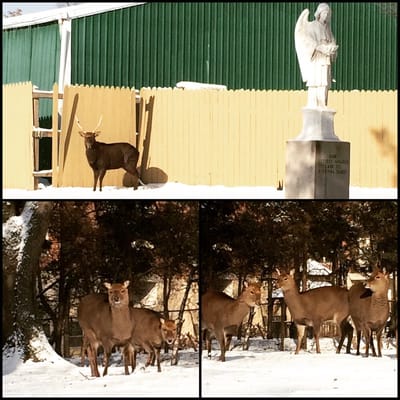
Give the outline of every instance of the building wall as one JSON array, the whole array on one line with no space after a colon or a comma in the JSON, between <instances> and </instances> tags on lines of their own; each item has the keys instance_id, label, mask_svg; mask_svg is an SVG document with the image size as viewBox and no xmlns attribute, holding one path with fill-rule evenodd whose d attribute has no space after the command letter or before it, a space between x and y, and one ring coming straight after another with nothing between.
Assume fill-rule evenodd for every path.
<instances>
[{"instance_id":1,"label":"building wall","mask_svg":"<svg viewBox=\"0 0 400 400\"><path fill-rule=\"evenodd\" d=\"M59 26L57 22L45 24L29 26L24 28L3 30L3 84L30 81L41 90L52 90L53 84L58 81L60 50L60 39ZM43 118L51 116L52 112L52 106L51 101L45 100L41 100L39 117Z\"/></svg>"},{"instance_id":2,"label":"building wall","mask_svg":"<svg viewBox=\"0 0 400 400\"><path fill-rule=\"evenodd\" d=\"M195 3L188 2L164 3L155 2L72 20L72 83L136 87L174 87L177 82L184 80L223 84L230 89L300 90L304 88L300 75L294 44L294 28L299 15L307 7L310 11L309 21L313 20L317 3L308 2L244 3L215 2ZM372 3L345 3L330 3L332 14L332 30L339 45L338 57L333 66L333 90L397 90L397 18L388 12L384 4Z\"/></svg>"}]
</instances>

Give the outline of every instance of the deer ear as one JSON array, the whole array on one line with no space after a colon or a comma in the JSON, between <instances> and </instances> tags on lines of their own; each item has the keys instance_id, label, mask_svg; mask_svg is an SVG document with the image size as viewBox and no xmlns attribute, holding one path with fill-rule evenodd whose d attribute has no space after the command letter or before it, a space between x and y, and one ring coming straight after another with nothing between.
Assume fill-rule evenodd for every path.
<instances>
[{"instance_id":1,"label":"deer ear","mask_svg":"<svg viewBox=\"0 0 400 400\"><path fill-rule=\"evenodd\" d=\"M165 323L165 319L162 317L160 317L160 321L162 325L163 324Z\"/></svg>"},{"instance_id":2,"label":"deer ear","mask_svg":"<svg viewBox=\"0 0 400 400\"><path fill-rule=\"evenodd\" d=\"M290 271L290 275L294 277L295 273L295 269L293 267Z\"/></svg>"},{"instance_id":3,"label":"deer ear","mask_svg":"<svg viewBox=\"0 0 400 400\"><path fill-rule=\"evenodd\" d=\"M81 137L85 137L84 132L82 131L78 131L78 133L79 133Z\"/></svg>"},{"instance_id":4,"label":"deer ear","mask_svg":"<svg viewBox=\"0 0 400 400\"><path fill-rule=\"evenodd\" d=\"M243 285L246 289L247 288L249 284L247 283L249 282L245 281L244 280Z\"/></svg>"},{"instance_id":5,"label":"deer ear","mask_svg":"<svg viewBox=\"0 0 400 400\"><path fill-rule=\"evenodd\" d=\"M277 271L278 276L281 275L281 274L278 268L276 268L276 273Z\"/></svg>"},{"instance_id":6,"label":"deer ear","mask_svg":"<svg viewBox=\"0 0 400 400\"><path fill-rule=\"evenodd\" d=\"M123 284L123 285L126 289L129 285L130 281L128 280L126 280Z\"/></svg>"},{"instance_id":7,"label":"deer ear","mask_svg":"<svg viewBox=\"0 0 400 400\"><path fill-rule=\"evenodd\" d=\"M111 284L107 282L104 282L104 286L108 289L111 289Z\"/></svg>"}]
</instances>

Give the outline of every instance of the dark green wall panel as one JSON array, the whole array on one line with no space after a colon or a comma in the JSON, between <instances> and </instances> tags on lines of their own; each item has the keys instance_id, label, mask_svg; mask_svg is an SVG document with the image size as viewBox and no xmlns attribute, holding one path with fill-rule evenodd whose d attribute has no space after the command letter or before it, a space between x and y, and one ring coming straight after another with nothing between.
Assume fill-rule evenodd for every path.
<instances>
[{"instance_id":1,"label":"dark green wall panel","mask_svg":"<svg viewBox=\"0 0 400 400\"><path fill-rule=\"evenodd\" d=\"M52 90L52 86L58 79L59 62L60 52L60 36L58 22L46 25L29 26L25 28L12 29L3 31L3 83L10 83L26 81L30 81L42 90Z\"/></svg>"},{"instance_id":2,"label":"dark green wall panel","mask_svg":"<svg viewBox=\"0 0 400 400\"><path fill-rule=\"evenodd\" d=\"M52 23L3 31L3 84L10 83L31 81L35 85L41 90L52 90L54 83L58 81L60 50L60 36L58 23ZM52 100L40 99L39 115L42 119L41 124L42 127L49 127L49 119L52 113Z\"/></svg>"},{"instance_id":3,"label":"dark green wall panel","mask_svg":"<svg viewBox=\"0 0 400 400\"><path fill-rule=\"evenodd\" d=\"M73 20L72 49L72 82L78 83L141 87L146 86L174 86L179 80L188 80L224 84L233 89L241 88L268 89L303 89L294 47L294 26L303 8L309 8L312 18L318 3L298 3L151 3ZM359 89L372 90L397 89L397 18L383 11L378 3L331 3L333 32L340 47L337 60L333 67L334 82L332 89L344 90Z\"/></svg>"}]
</instances>

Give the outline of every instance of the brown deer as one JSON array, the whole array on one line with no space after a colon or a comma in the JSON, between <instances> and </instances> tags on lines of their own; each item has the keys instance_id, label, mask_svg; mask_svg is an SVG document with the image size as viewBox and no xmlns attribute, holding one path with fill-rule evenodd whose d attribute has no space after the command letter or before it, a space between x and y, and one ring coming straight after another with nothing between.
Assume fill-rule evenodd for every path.
<instances>
[{"instance_id":1,"label":"brown deer","mask_svg":"<svg viewBox=\"0 0 400 400\"><path fill-rule=\"evenodd\" d=\"M93 171L94 177L93 191L96 191L97 182L99 179L99 188L102 192L102 182L107 170L117 169L122 168L129 173L134 176L134 189L137 189L139 182L139 176L137 170L137 164L139 157L139 152L134 146L126 142L110 143L97 142L96 138L101 132L97 130L101 123L102 117L101 116L98 124L94 130L90 131L85 131L80 124L78 119L76 116L76 123L80 129L79 133L85 140L86 156L89 164Z\"/></svg>"},{"instance_id":2,"label":"brown deer","mask_svg":"<svg viewBox=\"0 0 400 400\"><path fill-rule=\"evenodd\" d=\"M114 345L125 346L130 339L133 327L129 306L129 296L128 292L129 280L121 284L119 283L112 284L105 282L104 285L108 290L108 297L102 294L93 293L82 298L78 307L78 320L83 332L83 347L85 343L91 369L91 375L98 377L100 376L98 369L97 358L98 347L103 346L104 352L104 366L103 377L107 374L109 359ZM124 373L128 374L126 368Z\"/></svg>"},{"instance_id":3,"label":"brown deer","mask_svg":"<svg viewBox=\"0 0 400 400\"><path fill-rule=\"evenodd\" d=\"M136 367L136 358L138 351L143 350L147 352L148 356L145 366L153 365L157 359L157 370L161 373L160 360L160 351L163 344L170 346L175 342L177 335L177 327L175 321L163 318L155 311L145 308L132 308L131 306L130 311L133 329L129 343L124 348L125 372L130 364L133 372Z\"/></svg>"},{"instance_id":4,"label":"brown deer","mask_svg":"<svg viewBox=\"0 0 400 400\"><path fill-rule=\"evenodd\" d=\"M313 289L300 293L294 279L294 269L287 273L281 273L277 268L277 287L281 288L283 292L285 302L289 309L293 320L296 325L297 331L297 344L295 354L299 354L306 326L312 326L316 345L316 352L320 354L320 347L319 340L321 323L331 320L335 322L338 327L340 337L346 326L349 313L348 293L347 289L333 286L326 286ZM350 352L349 346L347 351ZM339 348L336 352L339 353Z\"/></svg>"},{"instance_id":5,"label":"brown deer","mask_svg":"<svg viewBox=\"0 0 400 400\"><path fill-rule=\"evenodd\" d=\"M208 357L211 357L211 343L212 335L214 335L220 345L221 353L219 357L219 361L225 361L225 353L229 346L232 335L237 335L238 329L246 315L250 312L250 308L260 304L260 299L261 295L260 284L256 283L249 283L245 282L243 291L236 300L222 292L208 291L201 296L201 329L207 345Z\"/></svg>"},{"instance_id":6,"label":"brown deer","mask_svg":"<svg viewBox=\"0 0 400 400\"><path fill-rule=\"evenodd\" d=\"M377 345L378 349L378 356L381 357L381 336L389 315L388 291L389 285L388 273L375 268L365 285L360 282L353 285L349 291L350 315L356 330L357 336L357 356L360 352L361 332L365 339L366 348L365 353L366 358L369 354L369 346L371 345L373 356L376 356L375 346L374 348L372 333L376 332ZM344 340L343 335L339 344L339 352Z\"/></svg>"}]
</instances>

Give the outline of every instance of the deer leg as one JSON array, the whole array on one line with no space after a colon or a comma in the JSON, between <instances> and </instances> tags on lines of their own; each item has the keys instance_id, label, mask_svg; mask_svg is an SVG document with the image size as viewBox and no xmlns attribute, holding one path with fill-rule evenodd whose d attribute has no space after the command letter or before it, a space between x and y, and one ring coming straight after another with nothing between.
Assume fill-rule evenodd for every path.
<instances>
[{"instance_id":1,"label":"deer leg","mask_svg":"<svg viewBox=\"0 0 400 400\"><path fill-rule=\"evenodd\" d=\"M307 326L303 325L296 324L297 332L297 343L296 347L295 354L298 354L300 350L306 327Z\"/></svg>"},{"instance_id":2,"label":"deer leg","mask_svg":"<svg viewBox=\"0 0 400 400\"><path fill-rule=\"evenodd\" d=\"M103 376L106 376L108 371L109 356L106 352L105 350L104 354L104 358L103 361L104 365Z\"/></svg>"},{"instance_id":3,"label":"deer leg","mask_svg":"<svg viewBox=\"0 0 400 400\"><path fill-rule=\"evenodd\" d=\"M103 376L105 376L106 375L108 371L109 359L110 359L113 346L111 345L104 345L103 343L104 355L104 361L103 359L104 365Z\"/></svg>"},{"instance_id":4,"label":"deer leg","mask_svg":"<svg viewBox=\"0 0 400 400\"><path fill-rule=\"evenodd\" d=\"M337 349L336 353L340 354L341 348L342 346L346 337L347 337L347 341L346 352L348 354L350 354L351 344L353 333L353 328L351 324L346 319L342 321L340 325L338 325L338 328L340 339Z\"/></svg>"},{"instance_id":5,"label":"deer leg","mask_svg":"<svg viewBox=\"0 0 400 400\"><path fill-rule=\"evenodd\" d=\"M136 360L138 351L137 350L134 346L133 348L133 351L131 361L132 373L133 373L136 367Z\"/></svg>"},{"instance_id":6,"label":"deer leg","mask_svg":"<svg viewBox=\"0 0 400 400\"><path fill-rule=\"evenodd\" d=\"M210 358L211 358L211 335L210 333L206 328L203 332L203 340L205 341L207 352L207 357Z\"/></svg>"},{"instance_id":7,"label":"deer leg","mask_svg":"<svg viewBox=\"0 0 400 400\"><path fill-rule=\"evenodd\" d=\"M129 343L125 345L123 351L124 364L125 370L125 375L129 375L129 365L133 366L133 357L134 349L132 345L132 344ZM132 373L133 371L134 367L133 369L132 367Z\"/></svg>"},{"instance_id":8,"label":"deer leg","mask_svg":"<svg viewBox=\"0 0 400 400\"><path fill-rule=\"evenodd\" d=\"M342 321L340 325L338 325L339 335L340 339L337 348L336 353L339 354L345 338L346 336L346 332L345 321L346 320Z\"/></svg>"},{"instance_id":9,"label":"deer leg","mask_svg":"<svg viewBox=\"0 0 400 400\"><path fill-rule=\"evenodd\" d=\"M87 355L88 359L89 357L88 352L88 348L89 344L88 340L85 334L84 333L82 338L81 355L81 366L84 366L85 364L85 356Z\"/></svg>"},{"instance_id":10,"label":"deer leg","mask_svg":"<svg viewBox=\"0 0 400 400\"><path fill-rule=\"evenodd\" d=\"M361 329L360 331L358 327L357 330L357 350L356 355L360 355L360 350L361 334Z\"/></svg>"},{"instance_id":11,"label":"deer leg","mask_svg":"<svg viewBox=\"0 0 400 400\"><path fill-rule=\"evenodd\" d=\"M365 340L366 346L365 357L367 357L369 356L369 352L370 342L372 337L372 333L370 328L369 327L365 327L363 331L364 333Z\"/></svg>"},{"instance_id":12,"label":"deer leg","mask_svg":"<svg viewBox=\"0 0 400 400\"><path fill-rule=\"evenodd\" d=\"M91 376L100 377L97 364L97 346L89 343L89 346L87 346L87 350L88 354L89 362L91 370Z\"/></svg>"},{"instance_id":13,"label":"deer leg","mask_svg":"<svg viewBox=\"0 0 400 400\"><path fill-rule=\"evenodd\" d=\"M103 179L106 173L106 169L102 169L100 172L99 177L99 183L100 191L102 191L102 185Z\"/></svg>"},{"instance_id":14,"label":"deer leg","mask_svg":"<svg viewBox=\"0 0 400 400\"><path fill-rule=\"evenodd\" d=\"M212 341L211 336L209 332L207 332L206 342L207 350L207 354L208 358L212 359L211 358L211 347Z\"/></svg>"},{"instance_id":15,"label":"deer leg","mask_svg":"<svg viewBox=\"0 0 400 400\"><path fill-rule=\"evenodd\" d=\"M226 334L225 337L225 341L226 339L225 344L226 342L225 346L225 348L228 352L231 344L232 339L232 335L230 334Z\"/></svg>"},{"instance_id":16,"label":"deer leg","mask_svg":"<svg viewBox=\"0 0 400 400\"><path fill-rule=\"evenodd\" d=\"M219 360L224 362L225 360L225 335L222 329L221 331L215 332L215 335L220 346L221 352L220 357L219 355Z\"/></svg>"},{"instance_id":17,"label":"deer leg","mask_svg":"<svg viewBox=\"0 0 400 400\"><path fill-rule=\"evenodd\" d=\"M150 364L151 366L152 354L154 351L154 350L153 346L149 343L143 343L142 347L148 355L148 357L145 364L145 367L148 367Z\"/></svg>"},{"instance_id":18,"label":"deer leg","mask_svg":"<svg viewBox=\"0 0 400 400\"><path fill-rule=\"evenodd\" d=\"M319 338L320 334L320 324L318 323L313 326L314 333L314 337L316 345L316 353L321 353L320 348Z\"/></svg>"},{"instance_id":19,"label":"deer leg","mask_svg":"<svg viewBox=\"0 0 400 400\"><path fill-rule=\"evenodd\" d=\"M347 335L347 340L346 353L349 354L351 353L351 346L353 337L354 329L352 325L348 322L346 322L345 327L346 325Z\"/></svg>"},{"instance_id":20,"label":"deer leg","mask_svg":"<svg viewBox=\"0 0 400 400\"><path fill-rule=\"evenodd\" d=\"M377 344L378 350L378 357L382 357L381 350L381 338L384 326L382 328L376 331ZM374 351L373 342L371 345L372 349L373 347L373 353ZM372 341L372 337L371 335L371 339ZM375 356L377 355L375 354L374 354Z\"/></svg>"},{"instance_id":21,"label":"deer leg","mask_svg":"<svg viewBox=\"0 0 400 400\"><path fill-rule=\"evenodd\" d=\"M93 168L94 179L93 190L94 191L96 191L96 188L99 175L99 170Z\"/></svg>"},{"instance_id":22,"label":"deer leg","mask_svg":"<svg viewBox=\"0 0 400 400\"><path fill-rule=\"evenodd\" d=\"M370 345L372 352L372 354L375 358L377 355L374 344L373 337L373 333L371 329L370 344Z\"/></svg>"},{"instance_id":23,"label":"deer leg","mask_svg":"<svg viewBox=\"0 0 400 400\"><path fill-rule=\"evenodd\" d=\"M155 354L157 361L157 371L160 372L161 372L160 361L160 352L161 348L160 347L155 350ZM153 349L153 353L154 355L154 351Z\"/></svg>"}]
</instances>

